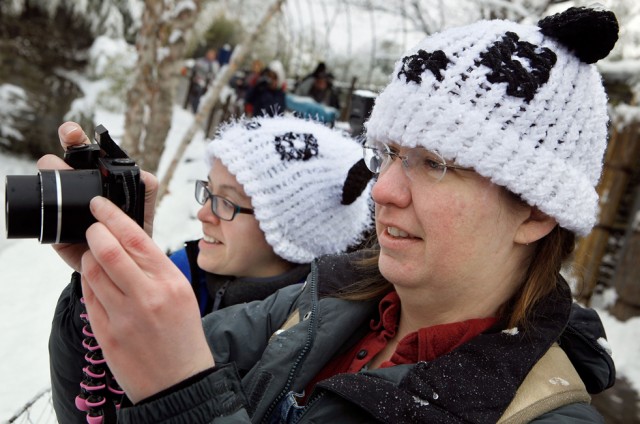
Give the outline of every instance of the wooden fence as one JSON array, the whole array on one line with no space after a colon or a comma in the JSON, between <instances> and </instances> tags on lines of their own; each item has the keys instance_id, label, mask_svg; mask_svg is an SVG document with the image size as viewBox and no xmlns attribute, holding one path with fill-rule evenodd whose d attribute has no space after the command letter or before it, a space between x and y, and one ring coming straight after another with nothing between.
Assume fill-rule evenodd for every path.
<instances>
[{"instance_id":1,"label":"wooden fence","mask_svg":"<svg viewBox=\"0 0 640 424\"><path fill-rule=\"evenodd\" d=\"M640 238L638 219L640 204L640 186L637 182L640 178L640 124L633 123L619 130L614 127L607 149L602 177L597 189L600 199L600 213L598 223L590 235L578 241L573 266L579 282L576 292L576 299L589 306L595 288L599 285L617 288L618 300L612 311L619 319L626 319L640 313Z\"/></svg>"}]
</instances>

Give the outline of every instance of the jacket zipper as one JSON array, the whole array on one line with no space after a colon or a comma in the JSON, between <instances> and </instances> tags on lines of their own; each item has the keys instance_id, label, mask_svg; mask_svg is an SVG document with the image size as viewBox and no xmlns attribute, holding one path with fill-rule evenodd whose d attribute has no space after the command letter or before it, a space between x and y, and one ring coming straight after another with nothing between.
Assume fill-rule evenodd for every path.
<instances>
[{"instance_id":1,"label":"jacket zipper","mask_svg":"<svg viewBox=\"0 0 640 424\"><path fill-rule=\"evenodd\" d=\"M315 260L313 263L311 277L311 291L312 301L311 314L309 318L309 324L307 332L307 338L303 348L293 364L288 375L286 383L279 395L275 399L268 408L261 422L266 423L269 419L275 408L277 406L290 390L290 387L298 367L310 349L314 335L315 329L315 323L317 312L317 287L316 283L317 275L317 266Z\"/></svg>"},{"instance_id":2,"label":"jacket zipper","mask_svg":"<svg viewBox=\"0 0 640 424\"><path fill-rule=\"evenodd\" d=\"M323 391L316 395L312 395L312 396L304 407L305 408L303 412L292 424L295 424L300 422L310 409L312 405L318 402L326 393L327 392Z\"/></svg>"}]
</instances>

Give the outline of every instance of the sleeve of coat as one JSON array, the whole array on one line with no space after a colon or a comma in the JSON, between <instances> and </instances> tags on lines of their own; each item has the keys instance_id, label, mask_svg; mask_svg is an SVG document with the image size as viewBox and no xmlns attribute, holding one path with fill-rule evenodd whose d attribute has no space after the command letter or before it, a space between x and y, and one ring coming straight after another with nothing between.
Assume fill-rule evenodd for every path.
<instances>
[{"instance_id":1,"label":"sleeve of coat","mask_svg":"<svg viewBox=\"0 0 640 424\"><path fill-rule=\"evenodd\" d=\"M206 316L203 320L206 335L215 357L217 370L205 377L164 395L159 399L120 409L119 422L140 424L161 422L165 424L246 423L252 422L246 409L247 400L243 390L241 376L258 362L271 336L287 319L301 291L301 285L293 285L280 290L264 300L236 305L216 311Z\"/></svg>"},{"instance_id":2,"label":"sleeve of coat","mask_svg":"<svg viewBox=\"0 0 640 424\"><path fill-rule=\"evenodd\" d=\"M83 377L82 369L86 363L84 359L85 350L82 345L82 330L83 324L80 318L82 307L80 303L81 292L79 274L74 273L70 283L60 295L53 318L49 341L50 371L52 390L52 401L58 422L68 424L79 423L86 424L86 413L78 410L75 405L75 398L80 392L80 383Z\"/></svg>"},{"instance_id":3,"label":"sleeve of coat","mask_svg":"<svg viewBox=\"0 0 640 424\"><path fill-rule=\"evenodd\" d=\"M234 363L241 377L259 361L273 333L280 328L292 312L303 289L303 285L295 284L279 290L264 300L230 306L214 312L204 317L203 322L206 337L214 355L215 362L217 366Z\"/></svg>"},{"instance_id":4,"label":"sleeve of coat","mask_svg":"<svg viewBox=\"0 0 640 424\"><path fill-rule=\"evenodd\" d=\"M246 400L243 393L239 377L234 366L227 366L190 385L170 393L158 399L135 406L122 408L118 416L118 422L122 424L149 424L162 422L164 424L206 424L210 423L221 424L250 423L251 421L245 408Z\"/></svg>"}]
</instances>

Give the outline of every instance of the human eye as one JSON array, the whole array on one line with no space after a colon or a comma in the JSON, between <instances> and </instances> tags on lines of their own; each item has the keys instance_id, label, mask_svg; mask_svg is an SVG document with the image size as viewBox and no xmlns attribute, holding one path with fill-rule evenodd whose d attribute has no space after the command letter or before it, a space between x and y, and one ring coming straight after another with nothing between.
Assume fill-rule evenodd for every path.
<instances>
[{"instance_id":1,"label":"human eye","mask_svg":"<svg viewBox=\"0 0 640 424\"><path fill-rule=\"evenodd\" d=\"M445 166L444 164L432 158L426 157L423 161L423 165L428 168L430 169L437 170L442 170Z\"/></svg>"},{"instance_id":2,"label":"human eye","mask_svg":"<svg viewBox=\"0 0 640 424\"><path fill-rule=\"evenodd\" d=\"M430 170L443 170L446 166L444 160L436 154L429 152L425 150L421 153L420 158L420 164L424 167Z\"/></svg>"},{"instance_id":3,"label":"human eye","mask_svg":"<svg viewBox=\"0 0 640 424\"><path fill-rule=\"evenodd\" d=\"M236 207L234 203L229 200L225 198L219 197L219 207L222 207L225 211L230 212L231 212L235 211Z\"/></svg>"}]
</instances>

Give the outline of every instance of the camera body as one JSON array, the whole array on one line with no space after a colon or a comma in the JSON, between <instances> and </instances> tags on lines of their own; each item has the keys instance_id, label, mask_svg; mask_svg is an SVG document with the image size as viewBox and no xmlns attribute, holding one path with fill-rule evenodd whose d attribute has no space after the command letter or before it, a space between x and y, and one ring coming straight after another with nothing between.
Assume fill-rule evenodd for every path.
<instances>
[{"instance_id":1,"label":"camera body","mask_svg":"<svg viewBox=\"0 0 640 424\"><path fill-rule=\"evenodd\" d=\"M99 195L108 198L141 226L144 222L144 202L145 188L140 176L140 169L132 159L113 141L104 127L100 125L95 128L95 143L72 147L65 153L64 159L74 170L41 170L36 176L16 175L6 177L5 192L5 214L7 238L38 238L41 243L72 243L86 241L85 231L95 220L89 209L89 203L92 198Z\"/></svg>"}]
</instances>

